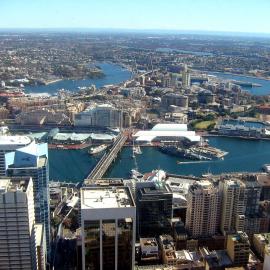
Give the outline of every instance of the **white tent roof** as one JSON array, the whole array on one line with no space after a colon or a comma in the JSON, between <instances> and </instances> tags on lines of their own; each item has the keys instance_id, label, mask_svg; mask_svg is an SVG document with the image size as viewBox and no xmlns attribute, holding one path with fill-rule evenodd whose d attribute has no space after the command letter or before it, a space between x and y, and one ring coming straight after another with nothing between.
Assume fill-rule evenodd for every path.
<instances>
[{"instance_id":1,"label":"white tent roof","mask_svg":"<svg viewBox=\"0 0 270 270\"><path fill-rule=\"evenodd\" d=\"M152 130L159 131L185 131L189 130L187 128L187 124L159 124L155 125L152 129Z\"/></svg>"},{"instance_id":2,"label":"white tent roof","mask_svg":"<svg viewBox=\"0 0 270 270\"><path fill-rule=\"evenodd\" d=\"M182 137L187 139L191 141L192 142L199 142L200 140L200 136L196 135L194 131L162 131L150 130L148 131L139 131L133 136L138 138L135 140L138 141L152 141L154 138L159 137Z\"/></svg>"}]
</instances>

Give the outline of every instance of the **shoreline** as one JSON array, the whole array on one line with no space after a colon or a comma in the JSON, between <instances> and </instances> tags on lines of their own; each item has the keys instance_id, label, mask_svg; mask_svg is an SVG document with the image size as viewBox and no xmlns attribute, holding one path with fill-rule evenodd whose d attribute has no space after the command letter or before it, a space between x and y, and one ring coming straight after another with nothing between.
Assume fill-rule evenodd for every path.
<instances>
[{"instance_id":1,"label":"shoreline","mask_svg":"<svg viewBox=\"0 0 270 270\"><path fill-rule=\"evenodd\" d=\"M270 78L263 77L259 76L255 76L242 74L237 74L230 72L214 71L204 71L208 73L210 72L211 73L223 74L237 76L241 77L245 77L253 79L257 79L262 80L270 81Z\"/></svg>"}]
</instances>

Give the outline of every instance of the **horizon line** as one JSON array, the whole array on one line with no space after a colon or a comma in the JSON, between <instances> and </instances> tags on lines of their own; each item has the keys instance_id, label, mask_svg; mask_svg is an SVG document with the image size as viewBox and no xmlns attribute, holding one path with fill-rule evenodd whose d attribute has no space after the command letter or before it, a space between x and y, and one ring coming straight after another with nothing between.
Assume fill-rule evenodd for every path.
<instances>
[{"instance_id":1,"label":"horizon line","mask_svg":"<svg viewBox=\"0 0 270 270\"><path fill-rule=\"evenodd\" d=\"M189 29L168 29L150 28L146 28L142 29L138 28L117 28L101 27L95 28L97 27L0 27L0 31L25 31L29 30L34 31L63 31L68 32L66 31L73 32L81 31L98 32L106 32L104 31L111 32L124 32L128 33L129 32L148 33L159 32L163 33L188 34L211 34L218 35L222 34L231 35L238 35L245 36L243 35L254 36L270 36L270 32L254 32L238 31L216 30L211 30Z\"/></svg>"}]
</instances>

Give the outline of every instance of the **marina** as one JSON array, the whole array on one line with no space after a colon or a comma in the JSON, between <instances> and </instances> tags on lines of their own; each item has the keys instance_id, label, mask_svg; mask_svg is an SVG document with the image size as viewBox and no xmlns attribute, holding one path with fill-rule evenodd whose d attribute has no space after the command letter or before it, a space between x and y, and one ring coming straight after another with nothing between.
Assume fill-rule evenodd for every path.
<instances>
[{"instance_id":1,"label":"marina","mask_svg":"<svg viewBox=\"0 0 270 270\"><path fill-rule=\"evenodd\" d=\"M140 147L143 154L135 156L139 173L145 173L153 170L159 167L167 172L171 174L200 176L209 172L215 174L219 174L225 172L257 172L261 171L264 164L270 164L270 141L266 140L248 140L236 138L230 138L218 136L216 137L208 137L209 145L219 148L229 153L224 158L211 161L192 161L165 154L161 152L155 147ZM50 173L50 179L53 180L76 182L83 181L88 175L90 170L94 168L101 156L92 156L88 154L87 149L73 150L49 149ZM124 147L110 167L104 176L110 178L129 178L131 170L135 168L135 160L131 158L132 154L132 146L130 147ZM182 164L177 164L178 160Z\"/></svg>"}]
</instances>

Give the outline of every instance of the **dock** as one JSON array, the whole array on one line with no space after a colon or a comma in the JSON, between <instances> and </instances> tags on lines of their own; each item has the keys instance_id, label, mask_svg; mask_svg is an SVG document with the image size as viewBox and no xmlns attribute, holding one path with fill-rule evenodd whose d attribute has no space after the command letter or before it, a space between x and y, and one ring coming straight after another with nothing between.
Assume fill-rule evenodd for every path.
<instances>
[{"instance_id":1,"label":"dock","mask_svg":"<svg viewBox=\"0 0 270 270\"><path fill-rule=\"evenodd\" d=\"M113 145L109 150L109 151L105 153L99 161L94 168L89 174L85 180L85 182L97 179L101 179L108 169L113 161L114 161L124 145L128 137L127 134L123 133L119 134L115 141Z\"/></svg>"}]
</instances>

